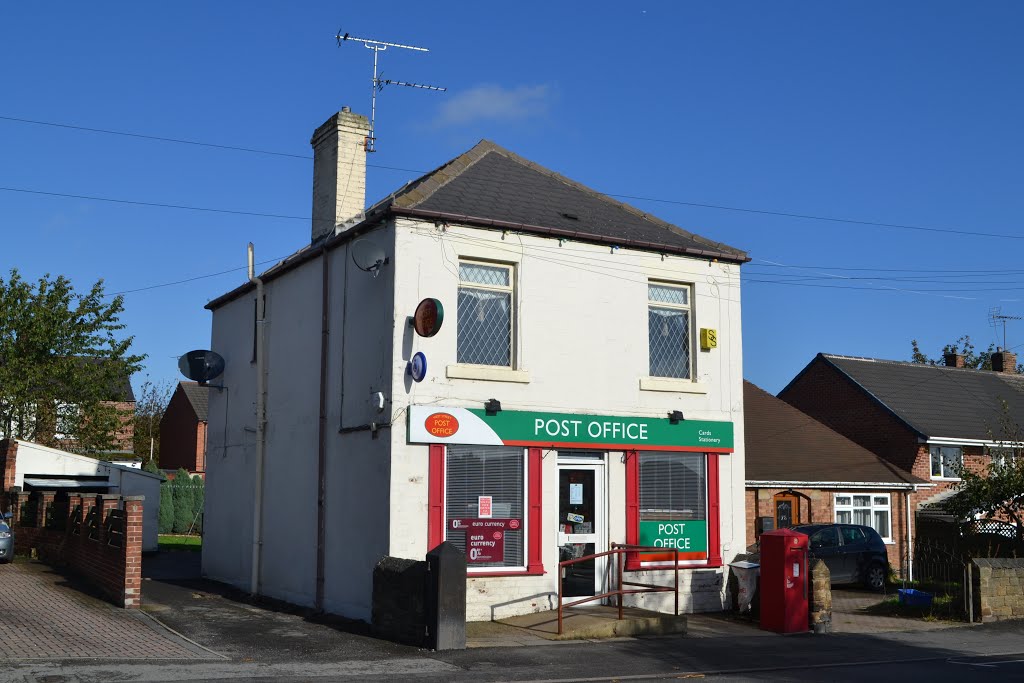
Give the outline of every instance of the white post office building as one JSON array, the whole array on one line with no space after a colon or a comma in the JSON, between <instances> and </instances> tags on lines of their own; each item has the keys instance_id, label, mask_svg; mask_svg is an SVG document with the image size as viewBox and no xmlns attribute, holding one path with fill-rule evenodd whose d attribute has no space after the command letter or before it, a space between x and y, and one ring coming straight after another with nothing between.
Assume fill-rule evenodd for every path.
<instances>
[{"instance_id":1,"label":"white post office building","mask_svg":"<svg viewBox=\"0 0 1024 683\"><path fill-rule=\"evenodd\" d=\"M445 540L467 552L467 619L486 620L554 608L561 578L566 599L602 594L615 578L608 558L589 560L560 571L559 561L602 553L614 542L666 548L664 553L631 554L626 570L634 581L671 582L677 556L684 611L721 610L727 601L724 567L745 545L740 283L744 252L676 227L485 141L365 209L366 119L344 109L314 131L313 236L297 253L212 302L212 349L225 357L226 370L210 395L205 538L202 557L204 575L256 593L369 621L373 568L383 556L418 559ZM631 596L629 603L652 609L672 609L671 593Z\"/></svg>"}]
</instances>

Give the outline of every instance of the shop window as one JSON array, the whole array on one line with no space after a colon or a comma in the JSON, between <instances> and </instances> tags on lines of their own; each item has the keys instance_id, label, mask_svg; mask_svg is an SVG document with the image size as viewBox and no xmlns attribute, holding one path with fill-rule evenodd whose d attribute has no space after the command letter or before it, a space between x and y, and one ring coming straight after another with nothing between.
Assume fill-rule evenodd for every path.
<instances>
[{"instance_id":1,"label":"shop window","mask_svg":"<svg viewBox=\"0 0 1024 683\"><path fill-rule=\"evenodd\" d=\"M875 529L885 542L892 542L892 530L891 499L890 494L864 494L843 493L835 495L835 522L842 524L852 524L871 527Z\"/></svg>"},{"instance_id":2,"label":"shop window","mask_svg":"<svg viewBox=\"0 0 1024 683\"><path fill-rule=\"evenodd\" d=\"M691 343L691 290L689 286L650 282L648 287L649 357L649 376L656 377L691 379L692 352Z\"/></svg>"},{"instance_id":3,"label":"shop window","mask_svg":"<svg viewBox=\"0 0 1024 683\"><path fill-rule=\"evenodd\" d=\"M447 540L466 553L468 571L472 573L543 573L540 544L541 494L540 486L541 462L540 450L495 446L453 445L435 445L430 447L430 509L428 525L429 548Z\"/></svg>"},{"instance_id":4,"label":"shop window","mask_svg":"<svg viewBox=\"0 0 1024 683\"><path fill-rule=\"evenodd\" d=\"M930 446L931 474L932 478L959 478L959 471L963 464L963 455L961 447L937 446Z\"/></svg>"},{"instance_id":5,"label":"shop window","mask_svg":"<svg viewBox=\"0 0 1024 683\"><path fill-rule=\"evenodd\" d=\"M504 367L512 368L514 329L513 292L514 274L512 265L460 261L457 320L457 363Z\"/></svg>"},{"instance_id":6,"label":"shop window","mask_svg":"<svg viewBox=\"0 0 1024 683\"><path fill-rule=\"evenodd\" d=\"M718 454L674 452L641 452L629 454L627 464L627 543L667 549L665 553L644 553L630 559L629 566L633 569L657 563L671 562L676 555L668 550L678 550L680 563L717 566L722 562L719 545L718 470Z\"/></svg>"}]
</instances>

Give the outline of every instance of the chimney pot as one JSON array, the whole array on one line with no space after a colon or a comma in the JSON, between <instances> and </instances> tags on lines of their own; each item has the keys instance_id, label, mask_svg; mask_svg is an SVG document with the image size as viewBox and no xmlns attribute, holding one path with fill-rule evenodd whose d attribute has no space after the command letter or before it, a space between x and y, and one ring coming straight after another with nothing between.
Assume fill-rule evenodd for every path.
<instances>
[{"instance_id":1,"label":"chimney pot","mask_svg":"<svg viewBox=\"0 0 1024 683\"><path fill-rule=\"evenodd\" d=\"M953 353L945 353L943 357L946 366L948 367L965 368L965 358L963 354Z\"/></svg>"},{"instance_id":2,"label":"chimney pot","mask_svg":"<svg viewBox=\"0 0 1024 683\"><path fill-rule=\"evenodd\" d=\"M351 113L351 108L348 106L343 106L341 110L342 113Z\"/></svg>"},{"instance_id":3,"label":"chimney pot","mask_svg":"<svg viewBox=\"0 0 1024 683\"><path fill-rule=\"evenodd\" d=\"M997 348L996 352L991 355L991 362L993 371L1008 374L1016 374L1016 354L1014 353Z\"/></svg>"}]
</instances>

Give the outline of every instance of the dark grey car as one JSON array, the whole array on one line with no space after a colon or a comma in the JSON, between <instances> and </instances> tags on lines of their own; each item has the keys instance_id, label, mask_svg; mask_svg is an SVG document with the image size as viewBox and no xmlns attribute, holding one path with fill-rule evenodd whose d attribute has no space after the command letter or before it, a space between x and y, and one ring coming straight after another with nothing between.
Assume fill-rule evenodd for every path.
<instances>
[{"instance_id":1,"label":"dark grey car","mask_svg":"<svg viewBox=\"0 0 1024 683\"><path fill-rule=\"evenodd\" d=\"M5 513L0 521L0 562L5 563L12 561L14 553L14 545L13 530L9 527L7 523L11 516L11 513Z\"/></svg>"},{"instance_id":2,"label":"dark grey car","mask_svg":"<svg viewBox=\"0 0 1024 683\"><path fill-rule=\"evenodd\" d=\"M796 526L792 529L808 535L810 556L824 561L830 572L832 584L860 583L873 590L883 590L889 571L888 557L885 544L873 527L848 524L809 524Z\"/></svg>"}]
</instances>

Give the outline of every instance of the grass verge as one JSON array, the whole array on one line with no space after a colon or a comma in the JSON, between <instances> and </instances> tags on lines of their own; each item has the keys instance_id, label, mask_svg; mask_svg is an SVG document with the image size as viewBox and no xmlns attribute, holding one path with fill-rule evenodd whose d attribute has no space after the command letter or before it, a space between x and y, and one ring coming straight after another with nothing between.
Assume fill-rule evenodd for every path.
<instances>
[{"instance_id":1,"label":"grass verge","mask_svg":"<svg viewBox=\"0 0 1024 683\"><path fill-rule=\"evenodd\" d=\"M161 551L167 550L174 551L201 551L202 545L202 538L198 536L163 534L158 535L158 544Z\"/></svg>"}]
</instances>

